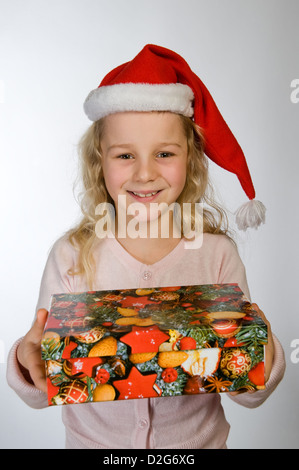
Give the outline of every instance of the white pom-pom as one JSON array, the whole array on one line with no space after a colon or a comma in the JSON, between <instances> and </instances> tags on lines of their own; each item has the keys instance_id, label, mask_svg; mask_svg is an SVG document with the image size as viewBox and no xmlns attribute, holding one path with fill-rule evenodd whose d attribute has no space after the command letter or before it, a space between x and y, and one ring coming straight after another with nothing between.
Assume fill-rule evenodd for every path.
<instances>
[{"instance_id":1,"label":"white pom-pom","mask_svg":"<svg viewBox=\"0 0 299 470\"><path fill-rule=\"evenodd\" d=\"M263 203L259 201L255 200L251 200L241 206L236 212L236 222L239 230L243 230L244 232L248 228L253 228L257 229L260 224L265 222L265 217L266 209Z\"/></svg>"}]
</instances>

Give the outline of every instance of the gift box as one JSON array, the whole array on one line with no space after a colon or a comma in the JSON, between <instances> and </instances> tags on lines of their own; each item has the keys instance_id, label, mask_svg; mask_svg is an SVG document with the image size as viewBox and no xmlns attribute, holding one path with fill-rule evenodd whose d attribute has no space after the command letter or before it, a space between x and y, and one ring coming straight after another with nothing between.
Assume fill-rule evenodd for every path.
<instances>
[{"instance_id":1,"label":"gift box","mask_svg":"<svg viewBox=\"0 0 299 470\"><path fill-rule=\"evenodd\" d=\"M180 286L145 289L131 289L57 294L52 296L50 309L42 341L42 358L45 362L48 390L48 405L58 405L105 401L226 392L241 390L254 390L264 388L264 346L267 342L267 326L258 315L237 284Z\"/></svg>"}]
</instances>

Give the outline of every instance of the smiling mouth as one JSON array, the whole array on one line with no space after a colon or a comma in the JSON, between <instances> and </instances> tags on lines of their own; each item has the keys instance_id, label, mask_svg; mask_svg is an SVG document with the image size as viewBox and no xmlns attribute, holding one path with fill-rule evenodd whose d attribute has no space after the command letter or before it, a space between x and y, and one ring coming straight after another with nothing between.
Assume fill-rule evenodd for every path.
<instances>
[{"instance_id":1,"label":"smiling mouth","mask_svg":"<svg viewBox=\"0 0 299 470\"><path fill-rule=\"evenodd\" d=\"M157 190L159 191L147 192L148 193L142 192L128 191L128 192L137 197L144 198L152 197L159 193L162 190Z\"/></svg>"}]
</instances>

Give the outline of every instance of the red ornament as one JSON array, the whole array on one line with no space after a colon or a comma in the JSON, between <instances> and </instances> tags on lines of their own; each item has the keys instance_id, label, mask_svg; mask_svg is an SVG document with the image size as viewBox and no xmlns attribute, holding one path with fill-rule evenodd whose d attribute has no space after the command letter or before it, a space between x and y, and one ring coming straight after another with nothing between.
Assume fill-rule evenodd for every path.
<instances>
[{"instance_id":1,"label":"red ornament","mask_svg":"<svg viewBox=\"0 0 299 470\"><path fill-rule=\"evenodd\" d=\"M196 349L197 344L195 339L191 337L185 337L180 340L180 349L183 350L191 350Z\"/></svg>"},{"instance_id":2,"label":"red ornament","mask_svg":"<svg viewBox=\"0 0 299 470\"><path fill-rule=\"evenodd\" d=\"M212 323L213 330L214 330L216 334L220 337L227 338L235 335L239 327L238 322L237 324L236 320L231 319L228 319L224 320L217 320Z\"/></svg>"},{"instance_id":3,"label":"red ornament","mask_svg":"<svg viewBox=\"0 0 299 470\"><path fill-rule=\"evenodd\" d=\"M109 381L110 376L109 372L105 369L102 368L98 370L96 374L95 380L98 384L99 383L103 384Z\"/></svg>"},{"instance_id":4,"label":"red ornament","mask_svg":"<svg viewBox=\"0 0 299 470\"><path fill-rule=\"evenodd\" d=\"M224 347L232 347L241 346L245 344L244 342L239 342L238 343L237 338L233 337L227 339L224 345Z\"/></svg>"},{"instance_id":5,"label":"red ornament","mask_svg":"<svg viewBox=\"0 0 299 470\"><path fill-rule=\"evenodd\" d=\"M178 377L178 373L176 369L172 368L167 368L163 370L162 375L162 379L167 383L171 383L175 381L176 381L177 377Z\"/></svg>"},{"instance_id":6,"label":"red ornament","mask_svg":"<svg viewBox=\"0 0 299 470\"><path fill-rule=\"evenodd\" d=\"M120 393L119 399L128 399L145 398L156 397L160 395L154 388L157 375L158 374L142 375L136 367L132 367L128 377L125 379L114 381L113 385Z\"/></svg>"},{"instance_id":7,"label":"red ornament","mask_svg":"<svg viewBox=\"0 0 299 470\"><path fill-rule=\"evenodd\" d=\"M261 361L249 371L248 376L249 380L254 384L257 386L262 386L265 384L264 371L265 373L264 363L265 362Z\"/></svg>"},{"instance_id":8,"label":"red ornament","mask_svg":"<svg viewBox=\"0 0 299 470\"><path fill-rule=\"evenodd\" d=\"M76 379L76 380L62 384L57 395L52 398L53 404L74 404L83 403L89 400L88 386L82 381Z\"/></svg>"}]
</instances>

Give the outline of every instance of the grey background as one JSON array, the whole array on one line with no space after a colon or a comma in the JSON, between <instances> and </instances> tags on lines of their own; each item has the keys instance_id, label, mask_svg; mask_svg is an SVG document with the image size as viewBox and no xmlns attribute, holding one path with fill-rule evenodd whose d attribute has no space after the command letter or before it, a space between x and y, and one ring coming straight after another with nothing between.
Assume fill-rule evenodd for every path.
<instances>
[{"instance_id":1,"label":"grey background","mask_svg":"<svg viewBox=\"0 0 299 470\"><path fill-rule=\"evenodd\" d=\"M42 271L52 243L77 220L80 213L73 194L73 183L77 174L76 143L89 124L82 110L82 104L89 91L97 86L104 75L114 67L134 57L146 43L155 43L172 49L181 54L209 88L223 115L239 141L246 155L258 197L267 207L267 223L258 230L236 235L240 253L246 265L252 298L263 309L285 350L287 369L284 380L265 404L254 410L244 409L223 396L226 414L232 428L227 445L231 448L298 448L299 438L298 394L299 390L299 363L291 362L291 352L299 358L290 342L299 338L298 301L298 139L299 105L291 102L291 81L299 77L299 35L298 30L299 4L297 0L211 0L115 1L43 0L0 0L0 69L1 239L0 408L0 448L64 448L64 431L59 407L42 410L33 410L26 406L6 384L5 375L7 354L14 341L29 329L34 313ZM235 176L211 165L212 178L216 185L219 198L231 213L247 199Z\"/></svg>"}]
</instances>

